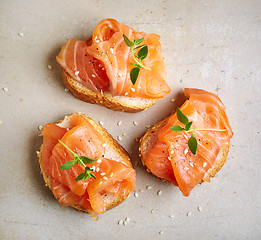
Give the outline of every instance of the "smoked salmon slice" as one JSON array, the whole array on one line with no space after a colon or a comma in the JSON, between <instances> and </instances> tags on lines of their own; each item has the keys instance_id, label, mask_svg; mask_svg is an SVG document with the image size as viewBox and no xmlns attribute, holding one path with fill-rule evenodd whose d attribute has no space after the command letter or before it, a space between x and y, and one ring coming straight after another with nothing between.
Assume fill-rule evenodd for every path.
<instances>
[{"instance_id":1,"label":"smoked salmon slice","mask_svg":"<svg viewBox=\"0 0 261 240\"><path fill-rule=\"evenodd\" d=\"M111 198L124 200L134 189L136 178L136 174L133 168L113 159L103 158L106 154L105 150L106 140L82 114L73 114L71 117L71 126L68 128L64 128L56 124L50 123L45 125L42 132L43 136L43 144L41 150L41 169L48 178L48 183L56 199L64 206L73 206L82 210L87 211L95 218L97 214L104 213L109 207L105 195ZM60 170L59 167L65 163L73 159L72 153L65 148L58 140L60 140L74 152L82 156L98 160L88 165L93 171L96 178L89 178L84 181L76 181L77 176L84 171L84 166L75 164L70 170Z\"/></svg>"},{"instance_id":2,"label":"smoked salmon slice","mask_svg":"<svg viewBox=\"0 0 261 240\"><path fill-rule=\"evenodd\" d=\"M155 99L162 98L171 91L166 82L166 70L161 51L160 36L156 34L146 34L143 32L137 32L130 27L120 23L113 19L106 19L99 22L93 31L92 40L82 41L73 39L69 39L56 58L58 62L70 76L81 84L94 92L109 93L113 96L119 96L138 97L148 99ZM135 84L133 85L130 78L130 72L134 66L130 63L134 63L132 56L131 51L124 41L123 34L127 36L132 41L145 37L142 43L148 45L148 55L143 61L144 65L152 70L141 69L140 73Z\"/></svg>"},{"instance_id":3,"label":"smoked salmon slice","mask_svg":"<svg viewBox=\"0 0 261 240\"><path fill-rule=\"evenodd\" d=\"M203 181L208 181L213 174L212 171L221 167L225 161L228 150L230 139L234 136L225 111L225 107L219 98L215 94L199 89L186 88L184 92L189 99L182 105L180 109L188 118L192 123L192 128L219 129L224 129L227 131L195 131L193 135L197 140L198 144L197 153L194 155L189 149L188 144L188 140L191 134L187 132L176 132L171 130L170 127L175 125L184 126L178 119L176 113L171 116L163 127L161 127L157 133L157 140L144 161L149 170L158 177L169 181L178 186L184 196L188 196L195 186ZM172 170L173 176L170 173ZM164 170L166 173L164 177Z\"/></svg>"}]
</instances>

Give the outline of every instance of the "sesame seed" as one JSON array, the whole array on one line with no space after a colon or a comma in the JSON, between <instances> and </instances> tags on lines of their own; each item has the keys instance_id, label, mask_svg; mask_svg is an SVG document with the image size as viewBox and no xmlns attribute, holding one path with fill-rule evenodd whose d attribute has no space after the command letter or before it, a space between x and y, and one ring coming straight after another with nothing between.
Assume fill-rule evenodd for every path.
<instances>
[{"instance_id":1,"label":"sesame seed","mask_svg":"<svg viewBox=\"0 0 261 240\"><path fill-rule=\"evenodd\" d=\"M65 129L68 131L71 129L67 128Z\"/></svg>"},{"instance_id":2,"label":"sesame seed","mask_svg":"<svg viewBox=\"0 0 261 240\"><path fill-rule=\"evenodd\" d=\"M39 124L38 129L40 132L43 128L43 126L41 125L40 126Z\"/></svg>"},{"instance_id":3,"label":"sesame seed","mask_svg":"<svg viewBox=\"0 0 261 240\"><path fill-rule=\"evenodd\" d=\"M174 154L174 150L170 150L172 151L169 153Z\"/></svg>"},{"instance_id":4,"label":"sesame seed","mask_svg":"<svg viewBox=\"0 0 261 240\"><path fill-rule=\"evenodd\" d=\"M79 73L79 71L76 71L75 73L76 77Z\"/></svg>"},{"instance_id":5,"label":"sesame seed","mask_svg":"<svg viewBox=\"0 0 261 240\"><path fill-rule=\"evenodd\" d=\"M100 185L104 182L100 181L99 184Z\"/></svg>"},{"instance_id":6,"label":"sesame seed","mask_svg":"<svg viewBox=\"0 0 261 240\"><path fill-rule=\"evenodd\" d=\"M128 92L125 92L125 96L129 95L128 94Z\"/></svg>"},{"instance_id":7,"label":"sesame seed","mask_svg":"<svg viewBox=\"0 0 261 240\"><path fill-rule=\"evenodd\" d=\"M95 75L94 74L90 75L94 78L95 78Z\"/></svg>"},{"instance_id":8,"label":"sesame seed","mask_svg":"<svg viewBox=\"0 0 261 240\"><path fill-rule=\"evenodd\" d=\"M160 190L156 193L160 196L162 193L162 191Z\"/></svg>"},{"instance_id":9,"label":"sesame seed","mask_svg":"<svg viewBox=\"0 0 261 240\"><path fill-rule=\"evenodd\" d=\"M122 225L123 224L123 220L119 220L118 223L118 225Z\"/></svg>"},{"instance_id":10,"label":"sesame seed","mask_svg":"<svg viewBox=\"0 0 261 240\"><path fill-rule=\"evenodd\" d=\"M185 134L184 137L187 141L188 138L187 134L186 136Z\"/></svg>"},{"instance_id":11,"label":"sesame seed","mask_svg":"<svg viewBox=\"0 0 261 240\"><path fill-rule=\"evenodd\" d=\"M119 75L117 76L122 77L122 74L120 73L117 74Z\"/></svg>"},{"instance_id":12,"label":"sesame seed","mask_svg":"<svg viewBox=\"0 0 261 240\"><path fill-rule=\"evenodd\" d=\"M130 91L135 92L135 89L133 88L130 89L132 90Z\"/></svg>"},{"instance_id":13,"label":"sesame seed","mask_svg":"<svg viewBox=\"0 0 261 240\"><path fill-rule=\"evenodd\" d=\"M41 153L38 151L36 151L37 156Z\"/></svg>"},{"instance_id":14,"label":"sesame seed","mask_svg":"<svg viewBox=\"0 0 261 240\"><path fill-rule=\"evenodd\" d=\"M136 126L139 124L135 121L133 121L133 124Z\"/></svg>"},{"instance_id":15,"label":"sesame seed","mask_svg":"<svg viewBox=\"0 0 261 240\"><path fill-rule=\"evenodd\" d=\"M184 151L185 156L188 152L188 151L187 147Z\"/></svg>"},{"instance_id":16,"label":"sesame seed","mask_svg":"<svg viewBox=\"0 0 261 240\"><path fill-rule=\"evenodd\" d=\"M101 163L101 159L99 159L98 161L97 159L97 163Z\"/></svg>"},{"instance_id":17,"label":"sesame seed","mask_svg":"<svg viewBox=\"0 0 261 240\"><path fill-rule=\"evenodd\" d=\"M21 37L25 36L24 35L24 33L21 32L17 34L20 36Z\"/></svg>"},{"instance_id":18,"label":"sesame seed","mask_svg":"<svg viewBox=\"0 0 261 240\"><path fill-rule=\"evenodd\" d=\"M169 215L169 218L173 219L174 217L174 215Z\"/></svg>"},{"instance_id":19,"label":"sesame seed","mask_svg":"<svg viewBox=\"0 0 261 240\"><path fill-rule=\"evenodd\" d=\"M100 173L101 176L103 176L107 173L101 172L103 173Z\"/></svg>"},{"instance_id":20,"label":"sesame seed","mask_svg":"<svg viewBox=\"0 0 261 240\"><path fill-rule=\"evenodd\" d=\"M110 173L110 177L112 177L114 174L115 173Z\"/></svg>"},{"instance_id":21,"label":"sesame seed","mask_svg":"<svg viewBox=\"0 0 261 240\"><path fill-rule=\"evenodd\" d=\"M69 92L69 89L67 88L63 89L66 91L64 92Z\"/></svg>"},{"instance_id":22,"label":"sesame seed","mask_svg":"<svg viewBox=\"0 0 261 240\"><path fill-rule=\"evenodd\" d=\"M7 89L9 88L5 87L1 89L3 89L3 91L7 92L9 90Z\"/></svg>"},{"instance_id":23,"label":"sesame seed","mask_svg":"<svg viewBox=\"0 0 261 240\"><path fill-rule=\"evenodd\" d=\"M128 224L130 222L130 218L128 217L126 217L125 220Z\"/></svg>"},{"instance_id":24,"label":"sesame seed","mask_svg":"<svg viewBox=\"0 0 261 240\"><path fill-rule=\"evenodd\" d=\"M101 63L100 65L99 63L98 67L102 67Z\"/></svg>"},{"instance_id":25,"label":"sesame seed","mask_svg":"<svg viewBox=\"0 0 261 240\"><path fill-rule=\"evenodd\" d=\"M113 54L114 51L113 48L110 48L110 52Z\"/></svg>"},{"instance_id":26,"label":"sesame seed","mask_svg":"<svg viewBox=\"0 0 261 240\"><path fill-rule=\"evenodd\" d=\"M104 71L105 69L103 66L102 70Z\"/></svg>"},{"instance_id":27,"label":"sesame seed","mask_svg":"<svg viewBox=\"0 0 261 240\"><path fill-rule=\"evenodd\" d=\"M109 179L105 176L105 177L102 178L105 180Z\"/></svg>"},{"instance_id":28,"label":"sesame seed","mask_svg":"<svg viewBox=\"0 0 261 240\"><path fill-rule=\"evenodd\" d=\"M145 128L149 129L151 126L150 125L146 125Z\"/></svg>"},{"instance_id":29,"label":"sesame seed","mask_svg":"<svg viewBox=\"0 0 261 240\"><path fill-rule=\"evenodd\" d=\"M171 99L170 102L173 103L175 102L175 99Z\"/></svg>"},{"instance_id":30,"label":"sesame seed","mask_svg":"<svg viewBox=\"0 0 261 240\"><path fill-rule=\"evenodd\" d=\"M96 169L96 172L100 172L98 171L100 170L98 166Z\"/></svg>"},{"instance_id":31,"label":"sesame seed","mask_svg":"<svg viewBox=\"0 0 261 240\"><path fill-rule=\"evenodd\" d=\"M117 136L118 141L121 141L122 139L122 137L121 136Z\"/></svg>"},{"instance_id":32,"label":"sesame seed","mask_svg":"<svg viewBox=\"0 0 261 240\"><path fill-rule=\"evenodd\" d=\"M151 212L153 215L155 213L155 209L152 209Z\"/></svg>"},{"instance_id":33,"label":"sesame seed","mask_svg":"<svg viewBox=\"0 0 261 240\"><path fill-rule=\"evenodd\" d=\"M123 225L127 225L128 222L125 220L123 223Z\"/></svg>"},{"instance_id":34,"label":"sesame seed","mask_svg":"<svg viewBox=\"0 0 261 240\"><path fill-rule=\"evenodd\" d=\"M51 65L47 65L48 69L51 70L52 68L52 66Z\"/></svg>"},{"instance_id":35,"label":"sesame seed","mask_svg":"<svg viewBox=\"0 0 261 240\"><path fill-rule=\"evenodd\" d=\"M99 121L99 124L102 126L105 124L101 121Z\"/></svg>"},{"instance_id":36,"label":"sesame seed","mask_svg":"<svg viewBox=\"0 0 261 240\"><path fill-rule=\"evenodd\" d=\"M90 167L93 169L94 172L96 167L95 166Z\"/></svg>"},{"instance_id":37,"label":"sesame seed","mask_svg":"<svg viewBox=\"0 0 261 240\"><path fill-rule=\"evenodd\" d=\"M184 167L184 170L188 170L189 168L188 167Z\"/></svg>"},{"instance_id":38,"label":"sesame seed","mask_svg":"<svg viewBox=\"0 0 261 240\"><path fill-rule=\"evenodd\" d=\"M168 160L171 160L170 156L169 158L168 156Z\"/></svg>"},{"instance_id":39,"label":"sesame seed","mask_svg":"<svg viewBox=\"0 0 261 240\"><path fill-rule=\"evenodd\" d=\"M107 146L106 145L104 142L102 145L103 148Z\"/></svg>"},{"instance_id":40,"label":"sesame seed","mask_svg":"<svg viewBox=\"0 0 261 240\"><path fill-rule=\"evenodd\" d=\"M203 165L203 167L206 167L207 166L207 162L204 162Z\"/></svg>"},{"instance_id":41,"label":"sesame seed","mask_svg":"<svg viewBox=\"0 0 261 240\"><path fill-rule=\"evenodd\" d=\"M198 209L198 211L202 211L202 207L199 206Z\"/></svg>"},{"instance_id":42,"label":"sesame seed","mask_svg":"<svg viewBox=\"0 0 261 240\"><path fill-rule=\"evenodd\" d=\"M194 167L194 165L191 161L190 166L193 167Z\"/></svg>"},{"instance_id":43,"label":"sesame seed","mask_svg":"<svg viewBox=\"0 0 261 240\"><path fill-rule=\"evenodd\" d=\"M117 124L119 127L122 123L122 121L118 121Z\"/></svg>"},{"instance_id":44,"label":"sesame seed","mask_svg":"<svg viewBox=\"0 0 261 240\"><path fill-rule=\"evenodd\" d=\"M134 197L138 197L138 193L136 191L134 194Z\"/></svg>"},{"instance_id":45,"label":"sesame seed","mask_svg":"<svg viewBox=\"0 0 261 240\"><path fill-rule=\"evenodd\" d=\"M164 232L164 230L161 230L159 233L161 236Z\"/></svg>"},{"instance_id":46,"label":"sesame seed","mask_svg":"<svg viewBox=\"0 0 261 240\"><path fill-rule=\"evenodd\" d=\"M128 134L126 133L122 133L122 136L126 136Z\"/></svg>"},{"instance_id":47,"label":"sesame seed","mask_svg":"<svg viewBox=\"0 0 261 240\"><path fill-rule=\"evenodd\" d=\"M146 188L149 190L153 188L152 187L148 185Z\"/></svg>"},{"instance_id":48,"label":"sesame seed","mask_svg":"<svg viewBox=\"0 0 261 240\"><path fill-rule=\"evenodd\" d=\"M193 213L189 212L188 211L187 216L191 216L191 214Z\"/></svg>"}]
</instances>

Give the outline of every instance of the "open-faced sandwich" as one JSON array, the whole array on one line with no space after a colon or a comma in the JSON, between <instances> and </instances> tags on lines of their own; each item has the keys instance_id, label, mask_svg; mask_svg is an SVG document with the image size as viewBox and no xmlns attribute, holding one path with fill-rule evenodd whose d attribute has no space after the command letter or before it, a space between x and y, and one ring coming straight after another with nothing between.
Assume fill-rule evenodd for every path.
<instances>
[{"instance_id":1,"label":"open-faced sandwich","mask_svg":"<svg viewBox=\"0 0 261 240\"><path fill-rule=\"evenodd\" d=\"M210 177L214 177L216 173L220 170L226 160L229 148L229 144L233 134L225 111L225 107L219 98L214 94L203 90L186 88L184 92L189 99L173 114L155 125L147 131L140 141L140 156L144 165L146 165L148 171L165 181L169 181L173 184L178 186L184 196L188 196L195 186L203 181L210 182Z\"/></svg>"},{"instance_id":2,"label":"open-faced sandwich","mask_svg":"<svg viewBox=\"0 0 261 240\"><path fill-rule=\"evenodd\" d=\"M40 166L45 182L61 205L73 207L81 211L85 211L90 213L93 219L97 219L98 214L104 213L105 211L118 205L134 190L136 179L136 174L129 157L127 153L112 137L106 130L85 115L81 114L71 114L55 124L51 123L46 124L42 130L43 142L39 155Z\"/></svg>"},{"instance_id":3,"label":"open-faced sandwich","mask_svg":"<svg viewBox=\"0 0 261 240\"><path fill-rule=\"evenodd\" d=\"M67 42L62 48L56 59L63 69L62 74L64 84L76 97L84 101L101 105L114 110L130 112L136 112L146 109L155 103L160 98L162 98L171 91L166 82L166 71L161 50L160 37L156 34L146 34L143 32L137 32L130 27L120 23L113 19L106 19L98 23L94 30L92 37L85 41L70 39Z\"/></svg>"}]
</instances>

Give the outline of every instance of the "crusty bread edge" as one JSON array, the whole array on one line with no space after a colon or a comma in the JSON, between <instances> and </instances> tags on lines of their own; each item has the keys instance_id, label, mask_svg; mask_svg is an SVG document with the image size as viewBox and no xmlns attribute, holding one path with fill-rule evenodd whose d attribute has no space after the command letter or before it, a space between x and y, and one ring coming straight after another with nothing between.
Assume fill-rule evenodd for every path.
<instances>
[{"instance_id":1,"label":"crusty bread edge","mask_svg":"<svg viewBox=\"0 0 261 240\"><path fill-rule=\"evenodd\" d=\"M157 102L157 99L149 99L137 98L136 97L134 101L130 101L134 99L134 98L127 97L123 96L118 96L114 97L110 95L112 94L106 93L94 92L88 89L76 81L63 69L62 73L62 77L64 85L72 92L75 97L83 101L90 103L97 104L116 111L131 112L138 112L146 109L150 107Z\"/></svg>"},{"instance_id":2,"label":"crusty bread edge","mask_svg":"<svg viewBox=\"0 0 261 240\"><path fill-rule=\"evenodd\" d=\"M94 121L89 117L86 115L82 114L92 125L106 140L106 149L108 146L112 150L116 152L118 156L115 160L120 162L128 166L133 168L133 166L130 158L126 150L108 133L107 130L102 127ZM106 209L108 210L113 208L117 206L126 199L127 196L119 198L115 198L111 196L108 196L109 200L109 202L107 198L106 205ZM39 161L40 165L41 173L46 184L50 189L53 193L52 186L52 178L47 175L42 169L41 162L41 156L42 146L40 147L40 151L38 154ZM72 115L65 116L64 119L60 120L55 123L58 125L63 125L67 120L69 125L70 119L74 114L70 114ZM88 212L80 206L78 205L69 205L72 207L82 212ZM61 127L65 127L67 126L63 126ZM106 158L106 154L105 152L105 156ZM96 215L95 213L92 215Z\"/></svg>"},{"instance_id":3,"label":"crusty bread edge","mask_svg":"<svg viewBox=\"0 0 261 240\"><path fill-rule=\"evenodd\" d=\"M160 129L165 125L167 124L167 122L171 115L156 124L155 124L149 129L147 131L141 139L140 138L139 155L140 157L143 165L147 167L144 162L147 156L150 151L155 145L155 144L158 139L157 134ZM207 175L210 176L203 179L202 178L202 182L205 181L209 181L209 177L214 177L224 164L226 162L229 149L229 142L219 153L217 157L217 164L214 164L211 169L208 170ZM164 182L168 182L167 180L160 178L156 177ZM147 168L147 172L151 172L150 169Z\"/></svg>"}]
</instances>

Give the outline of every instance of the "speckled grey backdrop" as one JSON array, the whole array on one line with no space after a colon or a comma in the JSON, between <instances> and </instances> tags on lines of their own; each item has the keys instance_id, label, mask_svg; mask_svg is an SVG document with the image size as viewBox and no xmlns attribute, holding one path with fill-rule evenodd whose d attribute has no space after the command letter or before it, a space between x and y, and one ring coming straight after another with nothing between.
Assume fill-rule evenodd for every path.
<instances>
[{"instance_id":1,"label":"speckled grey backdrop","mask_svg":"<svg viewBox=\"0 0 261 240\"><path fill-rule=\"evenodd\" d=\"M261 101L261 1L241 0L155 1L136 0L130 1L109 1L93 0L65 1L1 0L0 7L0 124L0 177L0 239L164 239L261 239L261 190L260 186L261 152L260 115ZM87 39L100 19L112 17L141 31L158 33L161 37L162 46L168 73L168 82L172 89L171 93L148 110L140 113L132 114L115 112L104 108L79 101L69 93L64 91L60 75L61 69L55 61L55 56L67 38ZM121 143L131 154L134 161L138 179L136 187L139 197L130 196L123 204L101 216L98 222L93 222L89 215L80 213L70 208L62 208L44 185L35 153L39 148L42 140L39 136L38 126L61 119L64 115L80 111L87 114L97 121L102 120L106 129L115 137L126 131ZM176 98L184 87L198 87L217 93L227 107L227 112L235 135L232 141L227 163L210 184L205 183L195 188L189 197L185 198L176 188L158 181L145 171L138 159L137 146L133 139L145 133L145 125L154 123L171 113L176 106L182 103L183 97ZM118 226L118 221L127 217L132 219L127 226ZM116 124L119 120L123 121L121 127ZM140 125L134 126L132 121L137 121ZM47 65L52 65L52 70L47 69ZM157 195L158 190L162 190L162 195ZM170 102L174 97L177 102ZM147 190L149 184L153 189Z\"/></svg>"}]
</instances>

